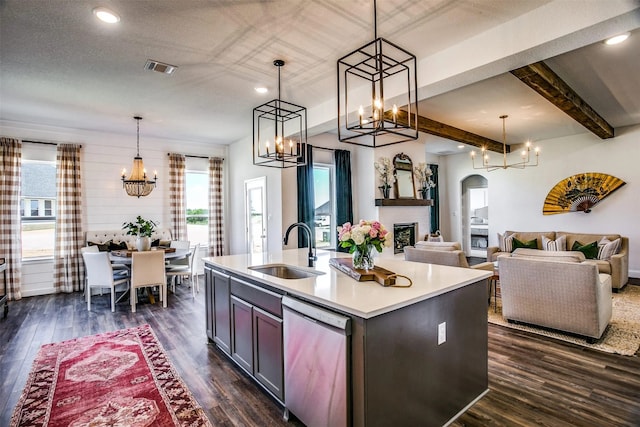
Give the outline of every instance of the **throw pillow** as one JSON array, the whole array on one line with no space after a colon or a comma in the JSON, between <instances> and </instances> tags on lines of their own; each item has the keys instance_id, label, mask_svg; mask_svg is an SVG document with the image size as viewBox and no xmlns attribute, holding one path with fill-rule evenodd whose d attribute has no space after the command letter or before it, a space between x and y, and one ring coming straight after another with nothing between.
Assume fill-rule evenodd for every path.
<instances>
[{"instance_id":1,"label":"throw pillow","mask_svg":"<svg viewBox=\"0 0 640 427\"><path fill-rule=\"evenodd\" d=\"M566 236L564 235L559 237L555 240L550 239L545 236L542 236L542 246L543 250L550 251L566 251Z\"/></svg>"},{"instance_id":2,"label":"throw pillow","mask_svg":"<svg viewBox=\"0 0 640 427\"><path fill-rule=\"evenodd\" d=\"M120 250L126 250L128 249L127 244L126 242L121 242L117 243L113 242L109 242L109 251Z\"/></svg>"},{"instance_id":3,"label":"throw pillow","mask_svg":"<svg viewBox=\"0 0 640 427\"><path fill-rule=\"evenodd\" d=\"M507 235L505 232L505 235L498 233L499 248L501 252L507 252L509 253L513 251L513 242L514 236L512 235Z\"/></svg>"},{"instance_id":4,"label":"throw pillow","mask_svg":"<svg viewBox=\"0 0 640 427\"><path fill-rule=\"evenodd\" d=\"M598 253L598 246L597 241L588 244L582 245L579 241L575 241L571 249L573 251L579 251L583 253L586 259L597 259Z\"/></svg>"},{"instance_id":5,"label":"throw pillow","mask_svg":"<svg viewBox=\"0 0 640 427\"><path fill-rule=\"evenodd\" d=\"M109 247L111 243L111 240L110 240L103 243L88 242L88 246L98 246L98 248L100 252L104 252L109 251Z\"/></svg>"},{"instance_id":6,"label":"throw pillow","mask_svg":"<svg viewBox=\"0 0 640 427\"><path fill-rule=\"evenodd\" d=\"M604 237L598 244L598 250L597 259L602 260L608 260L619 251L621 243L620 238L610 241Z\"/></svg>"},{"instance_id":7,"label":"throw pillow","mask_svg":"<svg viewBox=\"0 0 640 427\"><path fill-rule=\"evenodd\" d=\"M537 239L533 239L527 242L522 242L519 240L515 238L513 238L513 250L517 249L518 248L522 248L537 249Z\"/></svg>"}]
</instances>

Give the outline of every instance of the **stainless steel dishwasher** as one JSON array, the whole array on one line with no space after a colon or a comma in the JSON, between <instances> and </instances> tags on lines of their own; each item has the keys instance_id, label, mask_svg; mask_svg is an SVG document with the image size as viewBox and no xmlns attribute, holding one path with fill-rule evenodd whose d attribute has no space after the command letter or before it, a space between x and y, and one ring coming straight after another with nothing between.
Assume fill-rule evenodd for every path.
<instances>
[{"instance_id":1,"label":"stainless steel dishwasher","mask_svg":"<svg viewBox=\"0 0 640 427\"><path fill-rule=\"evenodd\" d=\"M333 427L350 425L349 382L349 367L351 323L350 318L310 304L286 296L282 298L283 312L285 407L285 419L292 413L308 427L328 426Z\"/></svg>"}]
</instances>

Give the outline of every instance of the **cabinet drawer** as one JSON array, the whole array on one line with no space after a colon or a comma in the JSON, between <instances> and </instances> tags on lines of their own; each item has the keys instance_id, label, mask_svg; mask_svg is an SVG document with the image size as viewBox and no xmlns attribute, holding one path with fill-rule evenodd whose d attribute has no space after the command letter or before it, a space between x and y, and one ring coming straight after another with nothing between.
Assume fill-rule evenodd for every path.
<instances>
[{"instance_id":1,"label":"cabinet drawer","mask_svg":"<svg viewBox=\"0 0 640 427\"><path fill-rule=\"evenodd\" d=\"M278 317L282 318L282 307L281 305L282 295L275 293L252 284L238 279L234 277L231 277L231 294L236 296Z\"/></svg>"}]
</instances>

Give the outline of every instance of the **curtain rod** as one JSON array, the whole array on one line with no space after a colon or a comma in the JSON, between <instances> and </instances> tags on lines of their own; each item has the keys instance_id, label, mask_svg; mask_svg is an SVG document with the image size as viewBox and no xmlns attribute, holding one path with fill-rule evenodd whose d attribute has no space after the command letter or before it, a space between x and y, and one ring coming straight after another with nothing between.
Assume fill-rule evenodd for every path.
<instances>
[{"instance_id":1,"label":"curtain rod","mask_svg":"<svg viewBox=\"0 0 640 427\"><path fill-rule=\"evenodd\" d=\"M189 155L184 155L185 157L196 158L207 159L212 158L207 156ZM169 156L173 153L167 153L168 157ZM225 160L224 157L218 157L221 158L223 160ZM216 157L218 156L214 156L212 157Z\"/></svg>"},{"instance_id":2,"label":"curtain rod","mask_svg":"<svg viewBox=\"0 0 640 427\"><path fill-rule=\"evenodd\" d=\"M330 151L336 151L339 149L325 148L327 147L316 146L312 146L313 149L320 149Z\"/></svg>"},{"instance_id":3,"label":"curtain rod","mask_svg":"<svg viewBox=\"0 0 640 427\"><path fill-rule=\"evenodd\" d=\"M29 140L21 140L22 142L29 143L45 145L51 145L56 146L60 145L58 143L50 142L37 141ZM82 145L80 145L80 148L82 148Z\"/></svg>"}]
</instances>

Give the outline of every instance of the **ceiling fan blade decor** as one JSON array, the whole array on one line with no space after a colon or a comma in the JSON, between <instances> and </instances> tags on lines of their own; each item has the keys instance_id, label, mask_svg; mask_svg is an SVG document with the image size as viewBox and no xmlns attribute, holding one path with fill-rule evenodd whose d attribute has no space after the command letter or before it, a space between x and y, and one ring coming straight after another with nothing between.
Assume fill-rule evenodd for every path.
<instances>
[{"instance_id":1,"label":"ceiling fan blade decor","mask_svg":"<svg viewBox=\"0 0 640 427\"><path fill-rule=\"evenodd\" d=\"M568 177L557 183L549 192L544 202L543 211L543 215L549 215L580 211L589 213L593 207L619 188L626 184L624 181L611 175L595 172L587 172Z\"/></svg>"}]
</instances>

